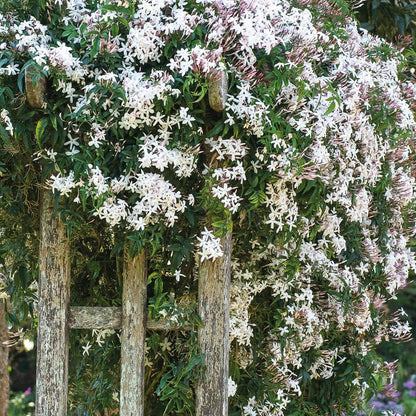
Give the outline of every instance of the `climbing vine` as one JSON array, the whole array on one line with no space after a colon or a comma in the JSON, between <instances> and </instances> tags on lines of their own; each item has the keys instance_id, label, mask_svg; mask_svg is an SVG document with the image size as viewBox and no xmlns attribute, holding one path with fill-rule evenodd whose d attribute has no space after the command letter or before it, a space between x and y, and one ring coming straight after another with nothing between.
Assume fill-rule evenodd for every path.
<instances>
[{"instance_id":1,"label":"climbing vine","mask_svg":"<svg viewBox=\"0 0 416 416\"><path fill-rule=\"evenodd\" d=\"M13 228L19 236L18 246L31 252L30 262L23 265L30 277L19 278L21 260L8 237L0 242L4 271L3 290L18 299L33 303L36 241L36 220L39 190L53 191L57 208L66 225L72 242L74 281L73 297L79 304L120 304L120 255L127 239L133 254L145 246L151 253L149 316L190 323L196 329L201 323L195 313L197 256L203 261L214 261L223 255L219 237L233 231L231 322L230 409L234 415L348 415L359 409L393 372L393 365L381 361L373 350L384 340L407 340L410 330L402 310L390 314L383 305L404 287L416 260L407 243L414 234L416 91L411 51L401 50L361 29L352 16L354 2L301 0L236 1L232 0L101 0L0 2L0 175L1 215L5 230ZM193 414L192 396L195 381L204 369L195 336L149 334L147 363L149 414ZM113 370L117 357L117 337L111 332L84 333L71 347L79 365L74 376L84 380L72 384L72 408L80 414L117 406L117 376ZM30 76L35 84L46 81L46 98L40 109L31 108L25 97L25 83ZM228 86L224 110L215 112L209 104L209 85L225 78Z\"/></svg>"}]
</instances>

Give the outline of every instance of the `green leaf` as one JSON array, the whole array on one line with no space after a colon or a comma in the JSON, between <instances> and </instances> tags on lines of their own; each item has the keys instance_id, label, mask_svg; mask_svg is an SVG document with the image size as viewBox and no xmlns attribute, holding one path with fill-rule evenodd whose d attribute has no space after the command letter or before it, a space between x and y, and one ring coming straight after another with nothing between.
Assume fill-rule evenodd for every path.
<instances>
[{"instance_id":1,"label":"green leaf","mask_svg":"<svg viewBox=\"0 0 416 416\"><path fill-rule=\"evenodd\" d=\"M256 206L265 203L265 202L267 198L266 194L263 191L259 190L260 191L255 191L249 198L250 203Z\"/></svg>"},{"instance_id":2,"label":"green leaf","mask_svg":"<svg viewBox=\"0 0 416 416\"><path fill-rule=\"evenodd\" d=\"M55 114L51 114L50 118L52 125L56 131L57 129L58 131L57 124L57 116Z\"/></svg>"},{"instance_id":3,"label":"green leaf","mask_svg":"<svg viewBox=\"0 0 416 416\"><path fill-rule=\"evenodd\" d=\"M221 122L217 124L216 124L213 129L212 129L207 133L206 137L209 138L217 135L224 130L224 124L225 123Z\"/></svg>"},{"instance_id":4,"label":"green leaf","mask_svg":"<svg viewBox=\"0 0 416 416\"><path fill-rule=\"evenodd\" d=\"M5 128L0 124L0 135L3 139L4 142L8 145L12 144L11 143L9 135Z\"/></svg>"},{"instance_id":5,"label":"green leaf","mask_svg":"<svg viewBox=\"0 0 416 416\"><path fill-rule=\"evenodd\" d=\"M154 283L154 290L155 296L158 296L163 295L163 283L162 279L158 278L160 279L156 279Z\"/></svg>"},{"instance_id":6,"label":"green leaf","mask_svg":"<svg viewBox=\"0 0 416 416\"><path fill-rule=\"evenodd\" d=\"M119 26L117 24L113 24L111 27L111 32L113 37L117 36L119 33Z\"/></svg>"},{"instance_id":7,"label":"green leaf","mask_svg":"<svg viewBox=\"0 0 416 416\"><path fill-rule=\"evenodd\" d=\"M130 15L135 10L131 7L127 8L126 7L118 6L110 4L106 4L108 5L103 5L100 7L104 10L109 11L116 11L114 12Z\"/></svg>"},{"instance_id":8,"label":"green leaf","mask_svg":"<svg viewBox=\"0 0 416 416\"><path fill-rule=\"evenodd\" d=\"M23 81L25 74L24 70L22 69L18 76L17 84L18 84L19 91L24 94Z\"/></svg>"},{"instance_id":9,"label":"green leaf","mask_svg":"<svg viewBox=\"0 0 416 416\"><path fill-rule=\"evenodd\" d=\"M324 114L324 116L327 116L328 115L334 111L336 107L336 105L335 101L332 101L327 110Z\"/></svg>"},{"instance_id":10,"label":"green leaf","mask_svg":"<svg viewBox=\"0 0 416 416\"><path fill-rule=\"evenodd\" d=\"M125 19L121 17L117 17L117 21L118 21L122 24L128 29L130 29L130 27L129 22Z\"/></svg>"},{"instance_id":11,"label":"green leaf","mask_svg":"<svg viewBox=\"0 0 416 416\"><path fill-rule=\"evenodd\" d=\"M96 36L93 41L93 43L92 48L90 54L90 59L93 60L93 59L97 54L99 52L100 44L100 37L98 36Z\"/></svg>"},{"instance_id":12,"label":"green leaf","mask_svg":"<svg viewBox=\"0 0 416 416\"><path fill-rule=\"evenodd\" d=\"M218 228L222 230L226 229L227 225L227 221L225 220L222 220L214 222L212 224L213 227Z\"/></svg>"},{"instance_id":13,"label":"green leaf","mask_svg":"<svg viewBox=\"0 0 416 416\"><path fill-rule=\"evenodd\" d=\"M14 324L20 324L20 322L16 314L12 312L7 312L6 317L7 321L12 322Z\"/></svg>"},{"instance_id":14,"label":"green leaf","mask_svg":"<svg viewBox=\"0 0 416 416\"><path fill-rule=\"evenodd\" d=\"M45 117L45 118L40 119L37 124L35 134L36 139L39 146L41 148L43 147L41 141L41 139L47 126L49 122L49 118Z\"/></svg>"}]
</instances>

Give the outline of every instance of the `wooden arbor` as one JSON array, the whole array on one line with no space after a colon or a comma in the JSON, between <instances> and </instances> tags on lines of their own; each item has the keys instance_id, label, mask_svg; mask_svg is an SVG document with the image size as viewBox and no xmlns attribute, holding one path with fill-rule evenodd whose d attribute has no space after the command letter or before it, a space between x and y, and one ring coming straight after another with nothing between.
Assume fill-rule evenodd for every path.
<instances>
[{"instance_id":1,"label":"wooden arbor","mask_svg":"<svg viewBox=\"0 0 416 416\"><path fill-rule=\"evenodd\" d=\"M146 329L174 329L162 321L155 322L147 320L146 307L147 275L147 253L143 250L133 258L126 254L124 260L122 307L73 307L69 306L70 284L69 242L66 236L66 230L59 217L55 214L51 195L45 190L41 198L40 233L39 293L39 313L36 388L36 416L52 415L57 416L67 416L68 366L68 335L71 328L121 328L121 359L120 416L144 416L144 372ZM196 396L196 416L228 416L229 309L231 254L231 234L229 233L221 240L225 255L215 262L206 260L199 265L198 303L200 316L204 325L199 331L199 342L206 359L205 378L198 384ZM44 101L45 80L39 76L34 84L31 76L27 73L26 80L27 99L32 107L41 107ZM225 73L221 78L210 82L209 101L215 111L223 111L227 84Z\"/></svg>"}]
</instances>

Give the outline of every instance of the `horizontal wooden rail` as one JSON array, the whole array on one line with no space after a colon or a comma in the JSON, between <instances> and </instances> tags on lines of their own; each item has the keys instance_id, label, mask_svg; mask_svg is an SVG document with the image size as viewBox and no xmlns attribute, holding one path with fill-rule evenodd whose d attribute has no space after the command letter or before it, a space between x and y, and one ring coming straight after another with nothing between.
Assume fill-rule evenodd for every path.
<instances>
[{"instance_id":1,"label":"horizontal wooden rail","mask_svg":"<svg viewBox=\"0 0 416 416\"><path fill-rule=\"evenodd\" d=\"M122 321L122 307L97 307L71 306L69 312L69 328L74 329L120 329ZM146 329L153 330L191 330L192 326L188 324L182 325L172 323L166 319L155 320L147 319L146 325Z\"/></svg>"},{"instance_id":2,"label":"horizontal wooden rail","mask_svg":"<svg viewBox=\"0 0 416 416\"><path fill-rule=\"evenodd\" d=\"M72 329L121 329L122 314L121 307L94 307L74 306L70 307L69 318L69 327Z\"/></svg>"}]
</instances>

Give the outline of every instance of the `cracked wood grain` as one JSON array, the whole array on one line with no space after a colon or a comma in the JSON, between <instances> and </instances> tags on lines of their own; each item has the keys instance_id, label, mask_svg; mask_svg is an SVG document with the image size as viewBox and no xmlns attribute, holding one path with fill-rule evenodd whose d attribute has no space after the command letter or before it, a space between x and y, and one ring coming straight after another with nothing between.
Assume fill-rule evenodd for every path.
<instances>
[{"instance_id":1,"label":"cracked wood grain","mask_svg":"<svg viewBox=\"0 0 416 416\"><path fill-rule=\"evenodd\" d=\"M120 393L120 416L144 416L144 386L146 331L147 274L147 257L145 251L141 250L133 259L129 254L128 248L126 248L125 253L122 300L122 319L121 342L121 370Z\"/></svg>"},{"instance_id":2,"label":"cracked wood grain","mask_svg":"<svg viewBox=\"0 0 416 416\"><path fill-rule=\"evenodd\" d=\"M59 217L54 211L52 196L45 190L41 198L40 231L39 284L37 363L36 386L36 405L35 416L42 416L50 415L57 416L67 416L68 367L68 330L67 319L69 304L70 276L69 243L66 236L66 230Z\"/></svg>"},{"instance_id":3,"label":"cracked wood grain","mask_svg":"<svg viewBox=\"0 0 416 416\"><path fill-rule=\"evenodd\" d=\"M101 307L71 306L69 313L69 327L72 329L120 329L122 326L122 307ZM184 325L171 323L168 319L160 319L155 321L146 317L146 329L150 330L159 331L191 330L193 327L188 324L184 324Z\"/></svg>"},{"instance_id":4,"label":"cracked wood grain","mask_svg":"<svg viewBox=\"0 0 416 416\"><path fill-rule=\"evenodd\" d=\"M36 108L42 108L45 103L44 98L46 90L46 79L43 73L42 73L33 66L30 66L25 69L25 81L26 97L28 102L31 107Z\"/></svg>"},{"instance_id":5,"label":"cracked wood grain","mask_svg":"<svg viewBox=\"0 0 416 416\"><path fill-rule=\"evenodd\" d=\"M217 77L211 79L208 84L208 94L209 104L212 109L217 112L222 112L225 108L227 95L228 85L228 77L226 72L222 71Z\"/></svg>"},{"instance_id":6,"label":"cracked wood grain","mask_svg":"<svg viewBox=\"0 0 416 416\"><path fill-rule=\"evenodd\" d=\"M204 325L199 331L199 341L202 351L205 355L206 370L204 379L200 381L197 387L196 416L228 416L228 380L229 358L229 317L230 295L231 265L231 252L232 240L230 231L226 236L221 239L224 255L214 261L204 260L199 266L198 296L199 312Z\"/></svg>"}]
</instances>

